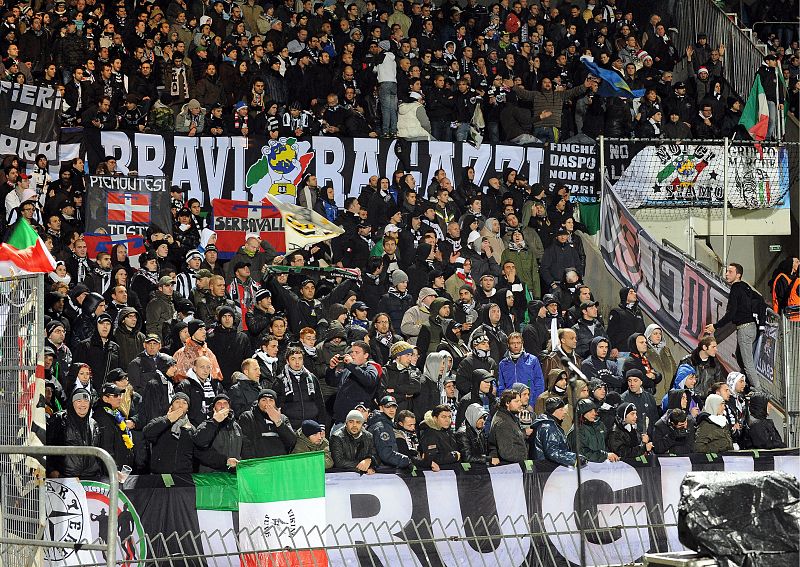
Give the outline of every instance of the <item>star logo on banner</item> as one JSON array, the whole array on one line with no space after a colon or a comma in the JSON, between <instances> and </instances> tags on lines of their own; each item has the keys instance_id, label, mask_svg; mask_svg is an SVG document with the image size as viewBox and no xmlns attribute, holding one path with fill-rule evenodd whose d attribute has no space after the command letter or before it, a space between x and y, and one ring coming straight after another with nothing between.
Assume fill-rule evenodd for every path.
<instances>
[{"instance_id":1,"label":"star logo on banner","mask_svg":"<svg viewBox=\"0 0 800 567\"><path fill-rule=\"evenodd\" d=\"M654 192L659 192L661 191L661 187L658 183L654 184L652 189L653 189Z\"/></svg>"},{"instance_id":2,"label":"star logo on banner","mask_svg":"<svg viewBox=\"0 0 800 567\"><path fill-rule=\"evenodd\" d=\"M719 176L718 176L717 172L712 170L710 174L710 178L713 180L717 180Z\"/></svg>"}]
</instances>

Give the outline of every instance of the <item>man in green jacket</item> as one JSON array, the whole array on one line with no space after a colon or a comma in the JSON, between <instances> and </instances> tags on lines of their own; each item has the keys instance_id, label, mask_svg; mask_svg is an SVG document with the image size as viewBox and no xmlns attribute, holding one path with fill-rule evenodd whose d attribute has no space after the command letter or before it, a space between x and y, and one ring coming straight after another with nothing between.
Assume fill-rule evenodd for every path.
<instances>
[{"instance_id":1,"label":"man in green jacket","mask_svg":"<svg viewBox=\"0 0 800 567\"><path fill-rule=\"evenodd\" d=\"M581 399L576 406L576 412L580 421L580 453L592 462L617 462L619 458L615 453L606 451L606 427L598 418L599 414L595 403L590 399ZM574 423L567 435L567 440L571 449L577 452L576 446L577 444L576 427Z\"/></svg>"},{"instance_id":2,"label":"man in green jacket","mask_svg":"<svg viewBox=\"0 0 800 567\"><path fill-rule=\"evenodd\" d=\"M544 76L540 81L540 87L538 91L529 91L520 86L513 87L513 92L520 100L533 102L534 110L534 116L540 116L533 131L534 136L545 142L559 142L559 131L561 127L562 111L565 102L584 94L588 88L599 80L588 76L583 84L571 89L565 89L559 85L554 85L552 79Z\"/></svg>"}]
</instances>

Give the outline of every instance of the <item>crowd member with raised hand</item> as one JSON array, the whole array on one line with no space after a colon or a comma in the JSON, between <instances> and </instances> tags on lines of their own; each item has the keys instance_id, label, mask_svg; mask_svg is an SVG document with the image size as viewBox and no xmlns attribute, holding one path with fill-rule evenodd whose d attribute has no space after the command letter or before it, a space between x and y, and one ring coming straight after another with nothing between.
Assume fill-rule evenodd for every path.
<instances>
[{"instance_id":1,"label":"crowd member with raised hand","mask_svg":"<svg viewBox=\"0 0 800 567\"><path fill-rule=\"evenodd\" d=\"M290 424L288 417L282 414L276 403L277 395L275 391L268 389L261 389L255 405L238 417L238 423L241 429L242 439L241 459L247 459L285 455L291 452L297 442L296 435Z\"/></svg>"},{"instance_id":2,"label":"crowd member with raised hand","mask_svg":"<svg viewBox=\"0 0 800 567\"><path fill-rule=\"evenodd\" d=\"M144 438L150 445L150 471L154 474L185 474L193 472L194 442L195 427L189 419L188 414L191 402L187 394L179 392L174 395L166 415L152 419L144 428Z\"/></svg>"}]
</instances>

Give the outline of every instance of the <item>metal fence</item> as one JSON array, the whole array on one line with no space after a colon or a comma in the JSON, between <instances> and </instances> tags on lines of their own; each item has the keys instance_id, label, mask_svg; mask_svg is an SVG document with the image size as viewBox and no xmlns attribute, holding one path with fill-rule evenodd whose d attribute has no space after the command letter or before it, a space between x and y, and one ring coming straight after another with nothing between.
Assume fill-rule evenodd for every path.
<instances>
[{"instance_id":1,"label":"metal fence","mask_svg":"<svg viewBox=\"0 0 800 567\"><path fill-rule=\"evenodd\" d=\"M43 408L39 408L39 400L45 391L41 374L37 379L37 368L42 369L44 340L43 303L43 275L26 275L0 279L0 445L39 446L43 443L45 420ZM44 489L44 470L37 460L22 454L0 454L0 536L33 539L40 533L45 524ZM28 566L37 557L38 549L27 546L1 544L0 559L4 567Z\"/></svg>"},{"instance_id":2,"label":"metal fence","mask_svg":"<svg viewBox=\"0 0 800 567\"><path fill-rule=\"evenodd\" d=\"M800 439L800 432L798 428L800 424L800 353L800 312L800 307L791 307L784 310L780 322L779 359L781 363L781 370L784 377L785 399L785 409L787 413L784 437L788 446L796 446Z\"/></svg>"},{"instance_id":3,"label":"metal fence","mask_svg":"<svg viewBox=\"0 0 800 567\"><path fill-rule=\"evenodd\" d=\"M744 33L726 13L710 0L680 0L673 3L673 14L680 33L673 39L679 54L685 56L686 46L696 43L698 34L707 33L710 45L715 48L721 43L725 45L725 53L723 59L723 75L735 93L745 98L750 90L755 72L759 67L765 54L748 35Z\"/></svg>"},{"instance_id":4,"label":"metal fence","mask_svg":"<svg viewBox=\"0 0 800 567\"><path fill-rule=\"evenodd\" d=\"M677 512L672 506L647 508L640 505L608 505L606 511L586 512L579 523L578 514L536 515L525 517L482 517L476 521L467 518L463 522L427 520L405 523L375 523L333 526L310 530L285 528L268 536L280 542L274 548L267 548L263 545L266 535L261 527L234 530L177 534L157 534L147 536L148 558L137 562L140 566L177 567L301 566L384 567L420 565L424 567L492 567L499 564L508 567L565 567L582 564L589 566L634 565L646 554L681 550L677 535ZM101 567L105 562L84 563L85 567ZM319 541L325 541L324 553L314 546ZM581 561L581 540L584 544L585 561ZM129 561L119 560L118 565L132 565Z\"/></svg>"}]
</instances>

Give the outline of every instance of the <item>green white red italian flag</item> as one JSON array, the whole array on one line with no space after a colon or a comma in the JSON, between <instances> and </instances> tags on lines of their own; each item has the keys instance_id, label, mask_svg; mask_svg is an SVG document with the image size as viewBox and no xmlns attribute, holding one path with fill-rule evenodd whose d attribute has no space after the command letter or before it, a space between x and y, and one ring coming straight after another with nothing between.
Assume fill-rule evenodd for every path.
<instances>
[{"instance_id":1,"label":"green white red italian flag","mask_svg":"<svg viewBox=\"0 0 800 567\"><path fill-rule=\"evenodd\" d=\"M756 74L754 81L745 106L742 112L739 123L745 127L755 141L762 141L766 139L769 123L769 115L767 98L758 74Z\"/></svg>"},{"instance_id":2,"label":"green white red italian flag","mask_svg":"<svg viewBox=\"0 0 800 567\"><path fill-rule=\"evenodd\" d=\"M323 452L316 452L241 461L237 466L240 532L239 541L241 567L328 567L323 531L326 525L325 486L325 465Z\"/></svg>"},{"instance_id":3,"label":"green white red italian flag","mask_svg":"<svg viewBox=\"0 0 800 567\"><path fill-rule=\"evenodd\" d=\"M0 277L7 277L33 273L49 273L55 269L56 262L41 239L25 218L20 218L6 243L0 243Z\"/></svg>"}]
</instances>

